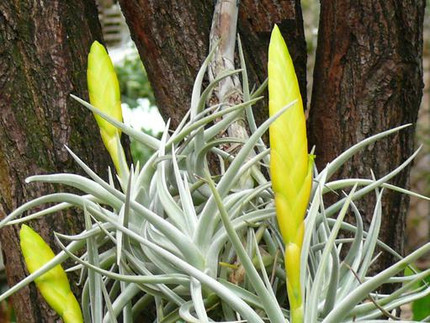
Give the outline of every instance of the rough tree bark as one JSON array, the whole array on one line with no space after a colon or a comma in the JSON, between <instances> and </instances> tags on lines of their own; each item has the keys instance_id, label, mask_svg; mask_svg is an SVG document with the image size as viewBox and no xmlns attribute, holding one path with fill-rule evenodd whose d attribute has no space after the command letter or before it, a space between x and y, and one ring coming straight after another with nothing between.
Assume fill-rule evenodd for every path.
<instances>
[{"instance_id":1,"label":"rough tree bark","mask_svg":"<svg viewBox=\"0 0 430 323\"><path fill-rule=\"evenodd\" d=\"M343 0L321 1L319 33L309 125L310 145L316 145L317 165L321 168L329 161L353 144L371 135L393 127L408 123L415 123L422 95L422 55L424 0L386 1L367 0L363 1ZM364 177L371 178L370 170L373 170L377 178L391 171L413 153L415 124L397 134L368 147L340 170L337 177ZM384 213L382 218L381 235L385 242L399 252L403 251L405 217L409 202L407 196L386 190L383 202ZM360 204L360 210L368 226L373 213L374 196L370 195L369 199ZM407 187L409 179L409 167L390 182L401 187ZM384 254L375 270L388 266L393 260L390 255Z\"/></svg>"},{"instance_id":2,"label":"rough tree bark","mask_svg":"<svg viewBox=\"0 0 430 323\"><path fill-rule=\"evenodd\" d=\"M119 0L130 29L132 37L136 44L154 90L158 106L163 116L171 118L171 124L173 129L188 110L194 79L202 63L209 51L209 35L214 8L214 2L197 0L189 1L180 1L176 0L168 2L153 0ZM250 84L260 85L266 78L267 49L272 28L276 22L287 39L298 74L303 96L306 97L306 48L301 10L298 0L260 2L249 0L243 0L239 2L239 16L238 27L245 53L250 79ZM256 111L257 118L260 122L267 118L267 106Z\"/></svg>"},{"instance_id":3,"label":"rough tree bark","mask_svg":"<svg viewBox=\"0 0 430 323\"><path fill-rule=\"evenodd\" d=\"M70 98L71 93L86 97L86 58L92 41L102 37L94 1L86 0L70 1L20 1L4 1L0 3L0 112L0 219L26 201L53 191L54 187L43 184L25 185L25 178L31 175L59 172L82 172L63 148L66 144L101 174L106 173L108 157L104 150L94 118L88 111ZM35 286L31 284L13 297L18 322L56 322L57 317L38 293ZM18 238L19 226L14 226L1 230L0 236L9 284L13 285L25 277L26 271L20 251ZM32 226L58 251L55 247L52 231L73 232L82 225L82 217L72 210L68 212L30 222Z\"/></svg>"}]
</instances>

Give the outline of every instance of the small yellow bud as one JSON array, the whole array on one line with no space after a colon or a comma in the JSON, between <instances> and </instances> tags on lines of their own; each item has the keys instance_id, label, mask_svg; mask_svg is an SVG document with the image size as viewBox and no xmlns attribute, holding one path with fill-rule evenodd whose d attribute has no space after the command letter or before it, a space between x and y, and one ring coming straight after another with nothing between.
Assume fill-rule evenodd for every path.
<instances>
[{"instance_id":1,"label":"small yellow bud","mask_svg":"<svg viewBox=\"0 0 430 323\"><path fill-rule=\"evenodd\" d=\"M76 323L83 322L82 313L79 304L71 290L67 276L61 265L57 265L42 275L35 279L35 284L48 304L62 317L65 323ZM27 225L22 225L20 232L20 245L28 271L32 274L55 257L55 256L49 245L42 239L43 238Z\"/></svg>"},{"instance_id":2,"label":"small yellow bud","mask_svg":"<svg viewBox=\"0 0 430 323\"><path fill-rule=\"evenodd\" d=\"M111 60L104 46L95 40L91 47L88 59L87 78L90 102L93 106L118 121L122 123L122 113L119 83ZM102 139L106 148L110 154L118 173L121 175L121 165L120 160L124 158L124 153L120 141L121 131L117 128L98 115L94 114L97 122L99 126Z\"/></svg>"}]
</instances>

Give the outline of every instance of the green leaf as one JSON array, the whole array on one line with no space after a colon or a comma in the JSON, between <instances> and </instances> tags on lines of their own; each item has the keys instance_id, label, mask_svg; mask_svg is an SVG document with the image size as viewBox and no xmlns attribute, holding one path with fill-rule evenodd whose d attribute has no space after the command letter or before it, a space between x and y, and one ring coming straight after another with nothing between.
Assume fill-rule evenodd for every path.
<instances>
[{"instance_id":1,"label":"green leaf","mask_svg":"<svg viewBox=\"0 0 430 323\"><path fill-rule=\"evenodd\" d=\"M412 305L413 320L418 321L420 321L429 316L430 316L430 294L426 296L414 301ZM418 288L426 285L429 286L430 284L430 275L423 280L418 283L417 283L415 287ZM405 276L407 276L415 274L415 272L413 272L411 268L407 267L405 270Z\"/></svg>"}]
</instances>

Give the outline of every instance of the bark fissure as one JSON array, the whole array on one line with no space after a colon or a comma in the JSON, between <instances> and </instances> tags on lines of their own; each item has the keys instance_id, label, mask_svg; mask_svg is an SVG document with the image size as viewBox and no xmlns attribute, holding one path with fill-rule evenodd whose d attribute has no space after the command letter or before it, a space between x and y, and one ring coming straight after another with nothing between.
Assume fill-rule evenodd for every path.
<instances>
[{"instance_id":1,"label":"bark fissure","mask_svg":"<svg viewBox=\"0 0 430 323\"><path fill-rule=\"evenodd\" d=\"M406 123L415 123L422 93L422 27L424 8L424 1L408 1L400 3L393 1L369 1L358 2L350 1L322 1L316 65L314 73L314 82L309 123L310 145L316 145L317 164L320 168L353 144L375 133ZM397 134L366 148L339 171L337 177L360 177L371 178L371 169L377 178L383 176L405 160L414 150L413 142L415 125ZM406 212L408 205L408 197L392 192L386 192L383 202L384 210L381 233L382 239L400 253L403 249L403 237ZM374 196L370 197L358 206L369 226L373 214ZM403 187L408 187L409 167L393 180L393 184ZM381 259L376 270L379 270L393 262L392 256L384 255ZM338 15L339 9L349 14Z\"/></svg>"}]
</instances>

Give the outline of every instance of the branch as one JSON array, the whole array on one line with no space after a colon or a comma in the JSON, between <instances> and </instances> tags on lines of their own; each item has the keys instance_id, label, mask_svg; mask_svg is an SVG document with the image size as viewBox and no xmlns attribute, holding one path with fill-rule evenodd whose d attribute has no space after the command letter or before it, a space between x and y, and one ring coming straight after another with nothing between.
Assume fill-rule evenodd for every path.
<instances>
[{"instance_id":1,"label":"branch","mask_svg":"<svg viewBox=\"0 0 430 323\"><path fill-rule=\"evenodd\" d=\"M208 69L209 80L213 81L223 72L234 70L234 56L235 52L236 38L239 3L237 0L217 0L215 7L210 35L210 50L217 45L213 59ZM213 105L221 103L221 109L231 106L239 104L243 102L243 97L241 84L238 75L235 74L220 81L218 86L213 91L209 104ZM249 137L244 119L243 113L239 118L228 127L227 133L230 137L242 139L246 142ZM226 151L231 151L237 148L230 145L222 148ZM220 134L221 137L226 134Z\"/></svg>"}]
</instances>

